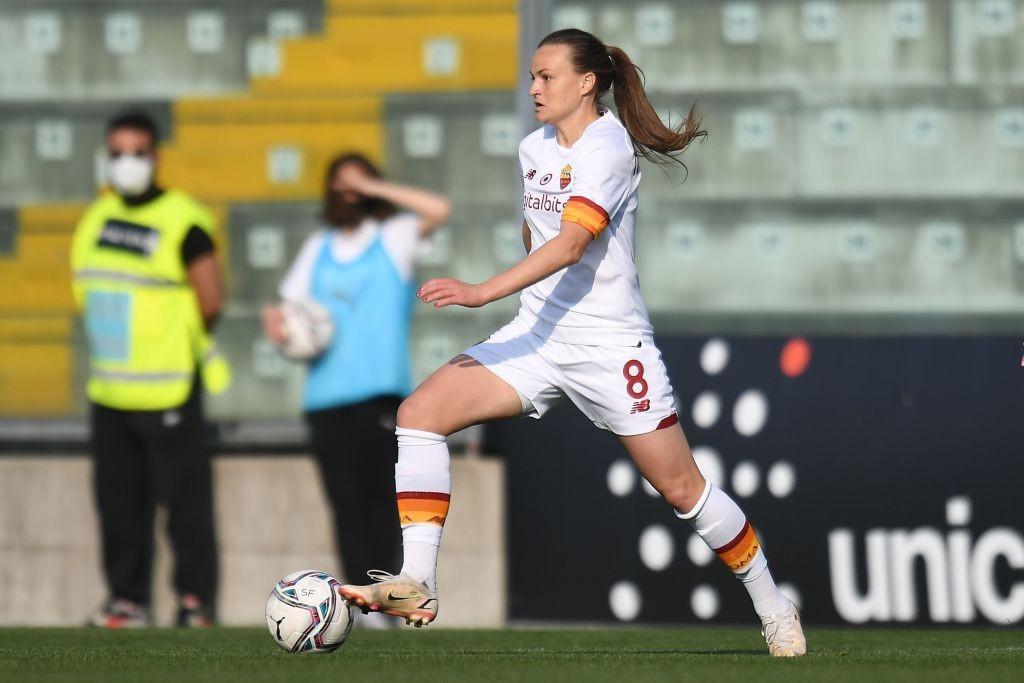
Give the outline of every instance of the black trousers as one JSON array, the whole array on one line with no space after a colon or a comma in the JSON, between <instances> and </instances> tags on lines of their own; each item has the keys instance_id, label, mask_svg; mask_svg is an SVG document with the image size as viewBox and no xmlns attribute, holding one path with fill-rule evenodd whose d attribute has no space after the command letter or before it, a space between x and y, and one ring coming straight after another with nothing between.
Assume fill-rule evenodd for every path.
<instances>
[{"instance_id":1,"label":"black trousers","mask_svg":"<svg viewBox=\"0 0 1024 683\"><path fill-rule=\"evenodd\" d=\"M205 443L205 423L203 418L200 382L196 381L186 404L174 409L159 411L125 411L91 404L91 443L95 497L100 519L103 563L111 597L148 604L151 596L155 507L159 503L168 507L168 531L174 554L174 587L179 595L192 593L211 608L215 597L218 570L214 527L211 461Z\"/></svg>"},{"instance_id":2,"label":"black trousers","mask_svg":"<svg viewBox=\"0 0 1024 683\"><path fill-rule=\"evenodd\" d=\"M347 582L364 583L368 569L394 571L393 566L399 556L400 531L394 481L397 447L394 431L397 411L401 399L396 396L381 396L357 404L306 412L306 418L310 428L312 451L318 463L324 488L333 511L336 546L341 558Z\"/></svg>"}]
</instances>

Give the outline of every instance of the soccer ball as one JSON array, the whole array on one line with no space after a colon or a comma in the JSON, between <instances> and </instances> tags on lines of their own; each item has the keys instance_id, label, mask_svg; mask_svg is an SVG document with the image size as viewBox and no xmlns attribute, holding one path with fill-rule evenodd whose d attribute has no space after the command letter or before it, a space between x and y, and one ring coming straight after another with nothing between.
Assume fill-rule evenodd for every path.
<instances>
[{"instance_id":1,"label":"soccer ball","mask_svg":"<svg viewBox=\"0 0 1024 683\"><path fill-rule=\"evenodd\" d=\"M349 605L338 593L340 582L330 574L314 570L303 570L291 574L280 580L271 593L266 605L266 621L269 632L280 648L293 653L311 652L326 653L335 651L347 640L354 622Z\"/></svg>"},{"instance_id":2,"label":"soccer ball","mask_svg":"<svg viewBox=\"0 0 1024 683\"><path fill-rule=\"evenodd\" d=\"M285 335L285 339L280 351L289 358L306 361L314 359L323 353L330 344L334 331L334 325L329 311L320 304L312 300L306 300L295 302L284 302L281 306Z\"/></svg>"}]
</instances>

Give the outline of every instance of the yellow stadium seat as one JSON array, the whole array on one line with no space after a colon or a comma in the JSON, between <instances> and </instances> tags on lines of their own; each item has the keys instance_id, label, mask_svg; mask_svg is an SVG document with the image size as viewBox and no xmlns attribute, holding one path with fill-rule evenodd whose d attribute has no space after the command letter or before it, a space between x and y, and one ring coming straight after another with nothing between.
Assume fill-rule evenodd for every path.
<instances>
[{"instance_id":1,"label":"yellow stadium seat","mask_svg":"<svg viewBox=\"0 0 1024 683\"><path fill-rule=\"evenodd\" d=\"M334 16L327 19L325 40L288 42L283 45L282 70L277 76L254 79L254 91L264 94L390 93L514 88L516 80L517 18L514 13L496 14L423 15L419 16ZM427 57L430 41L450 41L457 53L448 65L431 72Z\"/></svg>"},{"instance_id":2,"label":"yellow stadium seat","mask_svg":"<svg viewBox=\"0 0 1024 683\"><path fill-rule=\"evenodd\" d=\"M71 393L73 358L71 348L67 342L45 343L35 341L30 343L14 343L0 342L0 414L11 416L36 416L66 414L72 409Z\"/></svg>"},{"instance_id":3,"label":"yellow stadium seat","mask_svg":"<svg viewBox=\"0 0 1024 683\"><path fill-rule=\"evenodd\" d=\"M214 141L216 131L196 131L197 138L210 137L208 145L182 147L172 146L164 149L161 176L165 184L182 188L201 200L206 202L301 200L318 197L322 191L322 174L330 159L340 150L357 150L378 162L382 158L383 134L380 124L374 123L323 129L312 127L308 130L255 129L249 132L248 145L245 138L229 136L228 126L223 129L224 140ZM274 148L293 147L300 153L300 169L294 181L274 181L271 177L271 159Z\"/></svg>"},{"instance_id":4,"label":"yellow stadium seat","mask_svg":"<svg viewBox=\"0 0 1024 683\"><path fill-rule=\"evenodd\" d=\"M311 121L377 121L381 115L383 104L381 98L376 96L348 97L264 98L241 96L229 98L185 98L177 101L173 108L176 133L177 128L185 124L213 123L234 124L259 123L273 121L303 123Z\"/></svg>"},{"instance_id":5,"label":"yellow stadium seat","mask_svg":"<svg viewBox=\"0 0 1024 683\"><path fill-rule=\"evenodd\" d=\"M425 14L429 13L490 12L516 12L518 4L517 0L327 0L327 11L331 14L366 14L381 15L405 13Z\"/></svg>"},{"instance_id":6,"label":"yellow stadium seat","mask_svg":"<svg viewBox=\"0 0 1024 683\"><path fill-rule=\"evenodd\" d=\"M19 208L18 215L18 229L20 234L43 232L72 233L79 219L86 208L86 204L78 203L55 204L27 205Z\"/></svg>"}]
</instances>

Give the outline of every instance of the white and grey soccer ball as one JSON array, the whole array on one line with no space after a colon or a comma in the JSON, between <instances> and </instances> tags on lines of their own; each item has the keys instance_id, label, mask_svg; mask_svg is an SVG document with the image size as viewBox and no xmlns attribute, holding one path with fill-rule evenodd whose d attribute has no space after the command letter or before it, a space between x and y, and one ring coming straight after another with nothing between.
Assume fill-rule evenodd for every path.
<instances>
[{"instance_id":1,"label":"white and grey soccer ball","mask_svg":"<svg viewBox=\"0 0 1024 683\"><path fill-rule=\"evenodd\" d=\"M279 581L271 593L266 605L266 622L270 634L279 647L291 653L326 653L335 651L346 641L352 629L353 619L350 607L337 590L341 583L328 573L315 570L304 570L290 574Z\"/></svg>"},{"instance_id":2,"label":"white and grey soccer ball","mask_svg":"<svg viewBox=\"0 0 1024 683\"><path fill-rule=\"evenodd\" d=\"M334 324L329 311L323 306L315 301L309 299L301 301L285 302L281 305L285 335L285 340L281 348L282 353L289 358L306 361L314 359L323 353L329 346L334 333Z\"/></svg>"}]
</instances>

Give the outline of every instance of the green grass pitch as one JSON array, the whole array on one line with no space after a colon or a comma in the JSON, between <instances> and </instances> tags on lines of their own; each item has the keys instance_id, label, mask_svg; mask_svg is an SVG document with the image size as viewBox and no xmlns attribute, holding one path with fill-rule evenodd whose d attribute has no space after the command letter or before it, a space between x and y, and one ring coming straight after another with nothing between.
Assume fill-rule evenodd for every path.
<instances>
[{"instance_id":1,"label":"green grass pitch","mask_svg":"<svg viewBox=\"0 0 1024 683\"><path fill-rule=\"evenodd\" d=\"M809 629L810 654L799 660L769 659L755 627L742 629L718 628L565 630L402 630L385 632L356 629L345 647L331 655L291 655L278 650L265 630L219 628L206 631L155 629L135 632L76 629L0 629L0 680L5 683L40 682L248 682L271 681L275 683L426 681L528 681L645 683L679 681L763 683L767 681L840 683L846 681L914 681L970 683L977 681L1024 681L1024 631L992 630L843 630Z\"/></svg>"}]
</instances>

